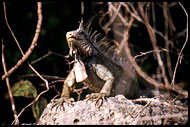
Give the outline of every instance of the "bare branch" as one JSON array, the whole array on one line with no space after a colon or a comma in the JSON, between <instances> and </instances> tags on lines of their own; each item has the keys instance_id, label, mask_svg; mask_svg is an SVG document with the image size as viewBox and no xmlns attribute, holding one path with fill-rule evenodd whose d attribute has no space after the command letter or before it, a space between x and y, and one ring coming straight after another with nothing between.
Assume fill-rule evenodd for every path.
<instances>
[{"instance_id":1,"label":"bare branch","mask_svg":"<svg viewBox=\"0 0 190 127\"><path fill-rule=\"evenodd\" d=\"M42 15L41 6L38 6L38 21L35 34L32 42L31 45L26 53L24 54L21 48L20 47L18 42L16 38L13 33L13 32L10 27L8 27L12 34L12 35L17 43L18 46L23 56L17 63L15 66L10 69L7 73L2 76L2 80L3 80L11 74L21 65L22 65L23 62L27 60L27 59L30 55L37 44L37 42L41 28L42 22ZM4 10L5 18L6 16L6 10L5 5L4 3L4 8L5 12ZM7 18L4 19L6 19L7 26L9 26L8 23Z\"/></svg>"},{"instance_id":2,"label":"bare branch","mask_svg":"<svg viewBox=\"0 0 190 127\"><path fill-rule=\"evenodd\" d=\"M129 4L132 8L133 6L128 2L127 3L127 4L123 3L124 2L120 2L121 4L121 6L122 4L131 15L132 16L137 20L140 22L143 22L141 18L135 10L133 7L133 9L134 13L129 9L128 5L126 5Z\"/></svg>"},{"instance_id":3,"label":"bare branch","mask_svg":"<svg viewBox=\"0 0 190 127\"><path fill-rule=\"evenodd\" d=\"M167 2L164 2L163 5L163 10L165 22L165 29L164 34L165 32L165 39L166 37L165 42L165 47L168 51L169 49L168 34L168 32L169 26L168 28L169 22L168 10L168 6ZM167 67L169 74L169 76L171 79L173 74L172 69L170 55L169 53L166 53L166 57Z\"/></svg>"},{"instance_id":4,"label":"bare branch","mask_svg":"<svg viewBox=\"0 0 190 127\"><path fill-rule=\"evenodd\" d=\"M124 44L125 48L125 51L127 56L129 60L132 64L139 75L148 82L158 88L166 90L170 90L169 91L173 89L170 85L165 85L162 83L160 83L148 76L147 74L142 71L140 67L139 67L135 61L133 61L133 58L130 51L128 44L127 38L128 37L124 36L123 40L122 40L125 45ZM185 96L186 97L188 96L188 92L187 92L183 90L182 90L176 86L174 87L178 89L174 91L176 91L176 92ZM126 35L125 32L124 35Z\"/></svg>"},{"instance_id":5,"label":"bare branch","mask_svg":"<svg viewBox=\"0 0 190 127\"><path fill-rule=\"evenodd\" d=\"M41 57L36 60L32 61L31 64L37 63L38 62L43 59L52 54L51 50L50 52L49 50L48 53Z\"/></svg>"},{"instance_id":6,"label":"bare branch","mask_svg":"<svg viewBox=\"0 0 190 127\"><path fill-rule=\"evenodd\" d=\"M105 30L112 24L116 17L121 7L121 4L119 4L117 9L116 12L115 10L113 15L108 22L103 26L103 30ZM112 2L108 2L109 7L110 9L108 10L113 10L113 6L114 7L111 3ZM111 13L110 11L109 13Z\"/></svg>"},{"instance_id":7,"label":"bare branch","mask_svg":"<svg viewBox=\"0 0 190 127\"><path fill-rule=\"evenodd\" d=\"M8 22L7 18L6 9L5 2L3 2L4 14L4 16L7 26L9 29L14 39L17 44L20 51L23 56L24 54L20 46L19 47L19 43L16 38Z\"/></svg>"},{"instance_id":8,"label":"bare branch","mask_svg":"<svg viewBox=\"0 0 190 127\"><path fill-rule=\"evenodd\" d=\"M10 99L12 107L12 109L14 116L15 120L17 117L17 113L15 105L14 100L12 93L11 87L9 82L9 78L7 76L6 81L7 86ZM5 60L4 53L4 43L2 38L2 63L4 72L6 75L7 72ZM15 123L15 125L18 125L19 123L19 119L17 119Z\"/></svg>"},{"instance_id":9,"label":"bare branch","mask_svg":"<svg viewBox=\"0 0 190 127\"><path fill-rule=\"evenodd\" d=\"M158 105L162 104L170 107L174 107L180 109L181 110L188 111L188 108L176 105L173 105L166 102L163 102L159 100L152 98L139 98L134 100L133 101L133 102L137 102L141 101L152 102L160 104Z\"/></svg>"},{"instance_id":10,"label":"bare branch","mask_svg":"<svg viewBox=\"0 0 190 127\"><path fill-rule=\"evenodd\" d=\"M140 112L141 114L143 110L150 105L151 102L148 102L142 109L138 111L138 114L137 112L135 116L129 112L128 112L132 118L135 118L140 115Z\"/></svg>"},{"instance_id":11,"label":"bare branch","mask_svg":"<svg viewBox=\"0 0 190 127\"><path fill-rule=\"evenodd\" d=\"M126 42L127 42L125 45L124 44L126 51L125 49L127 56L137 72L140 76L148 82L156 87L161 88L159 89L169 90L169 91L174 89L169 85L165 85L162 83L160 83L150 77L144 72L142 71L140 67L139 67L135 61L133 61L134 58L132 57L129 47L128 48L128 42L126 40L122 40ZM173 90L180 94L184 95L186 97L188 96L188 92L185 91L180 89L179 87L175 86L174 85L175 89Z\"/></svg>"},{"instance_id":12,"label":"bare branch","mask_svg":"<svg viewBox=\"0 0 190 127\"><path fill-rule=\"evenodd\" d=\"M130 15L128 16L125 15L125 18L119 11L118 15L125 28L124 31L123 35L123 39L120 44L118 49L118 53L120 53L122 48L125 48L125 50L127 57L134 67L138 74L150 84L151 84L160 89L167 91L173 91L172 87L169 84L166 74L165 68L160 55L159 52L159 51L164 50L162 51L171 52L168 50L163 49L159 50L157 45L156 42L156 37L155 33L158 33L159 35L159 32L152 28L153 27L149 24L148 13L148 9L150 5L150 3L146 4L147 3L138 3L138 8L140 13L143 18L143 25L144 23L148 31L151 42L152 42L153 48L156 54L158 61L159 66L161 70L161 75L164 80L165 83L159 82L154 79L150 77L145 73L144 73L134 60L134 59L131 54L130 51L128 44L129 35L129 31L133 23L135 17ZM180 94L184 95L186 97L188 96L188 92L183 90L180 88L176 86L175 85L176 90L173 90ZM166 38L160 31L162 37L168 41L169 42L168 38ZM112 7L113 11L115 11L116 13L117 9L113 6ZM145 7L145 12L144 9L144 5ZM150 52L152 52L151 50ZM142 53L141 55L143 55Z\"/></svg>"},{"instance_id":13,"label":"bare branch","mask_svg":"<svg viewBox=\"0 0 190 127\"><path fill-rule=\"evenodd\" d=\"M54 79L65 80L65 78L56 76L42 75L41 76L47 79ZM27 74L25 75L20 76L22 77L26 77L31 76L32 77L39 76L35 74Z\"/></svg>"},{"instance_id":14,"label":"bare branch","mask_svg":"<svg viewBox=\"0 0 190 127\"><path fill-rule=\"evenodd\" d=\"M41 27L42 21L42 11L41 7L42 9L42 4L41 2L37 2L38 12L38 21L35 35L33 39L32 44L28 51L27 51L29 55L31 53L37 42L37 41ZM39 98L40 96L50 90L49 89L48 81L41 76L32 66L32 65L28 63L28 65L39 77L40 78L45 82L46 86L46 90L43 91L39 94L38 95L33 101L22 109L18 115L12 123L13 125L15 122L25 110L27 108L34 104ZM25 56L27 54L26 52Z\"/></svg>"},{"instance_id":15,"label":"bare branch","mask_svg":"<svg viewBox=\"0 0 190 127\"><path fill-rule=\"evenodd\" d=\"M146 55L152 53L159 52L163 51L168 52L170 51L166 49L163 49L159 50L153 50L145 52L140 52L140 55L136 55L133 59L134 62L136 58L141 56Z\"/></svg>"},{"instance_id":16,"label":"bare branch","mask_svg":"<svg viewBox=\"0 0 190 127\"><path fill-rule=\"evenodd\" d=\"M182 4L179 2L179 4L182 8L187 18L186 29L186 39L184 44L179 54L176 65L174 71L174 73L171 84L173 87L174 88L175 83L174 85L175 80L176 72L178 65L182 55L183 50L185 47L187 43L188 39L188 14Z\"/></svg>"},{"instance_id":17,"label":"bare branch","mask_svg":"<svg viewBox=\"0 0 190 127\"><path fill-rule=\"evenodd\" d=\"M154 30L153 30L151 25L149 23L147 8L149 7L146 7L145 11L145 13L143 8L144 4L143 6L140 2L140 4L138 4L139 9L142 17L143 17L145 24L146 27L148 31L152 45L154 49L154 50L158 50L158 47L156 43L157 43L156 36ZM162 76L166 85L169 85L168 78L167 80L166 73L163 62L159 53L160 52L156 52L157 60L158 58L158 63L160 67L162 72Z\"/></svg>"}]
</instances>

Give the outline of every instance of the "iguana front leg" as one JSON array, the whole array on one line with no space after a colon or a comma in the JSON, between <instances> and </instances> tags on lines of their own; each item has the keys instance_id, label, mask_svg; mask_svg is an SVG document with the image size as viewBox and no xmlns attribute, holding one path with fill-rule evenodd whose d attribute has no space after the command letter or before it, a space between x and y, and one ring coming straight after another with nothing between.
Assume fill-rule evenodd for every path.
<instances>
[{"instance_id":1,"label":"iguana front leg","mask_svg":"<svg viewBox=\"0 0 190 127\"><path fill-rule=\"evenodd\" d=\"M70 103L74 101L74 99L72 98L70 98L70 92L71 86L73 86L75 84L76 80L74 71L74 67L69 73L69 74L66 79L63 86L62 93L60 99L56 101L52 107L53 108L56 106L62 107L63 102L66 102L72 104Z\"/></svg>"},{"instance_id":2,"label":"iguana front leg","mask_svg":"<svg viewBox=\"0 0 190 127\"><path fill-rule=\"evenodd\" d=\"M87 100L89 100L96 101L96 105L100 99L101 100L103 101L105 97L105 96L109 96L112 88L112 86L114 82L114 77L113 75L109 69L103 65L99 64L92 64L93 69L97 76L101 79L105 81L105 83L100 92L101 93L93 93L89 95L86 96ZM100 106L102 103L101 101L101 103Z\"/></svg>"},{"instance_id":3,"label":"iguana front leg","mask_svg":"<svg viewBox=\"0 0 190 127\"><path fill-rule=\"evenodd\" d=\"M75 74L74 71L74 67L70 72L65 81L63 87L61 96L59 102L60 100L60 104L63 104L63 102L71 103L71 102L75 100L72 98L70 98L70 91L72 90L70 90L73 85L75 84L76 80Z\"/></svg>"},{"instance_id":4,"label":"iguana front leg","mask_svg":"<svg viewBox=\"0 0 190 127\"><path fill-rule=\"evenodd\" d=\"M77 82L80 82L86 79L87 77L86 71L84 65L82 61L78 60L75 61L77 62L75 62L72 70L71 70L64 83L61 96L59 100L57 101L55 105L60 104L58 105L62 105L64 101L65 102L70 103L74 101L74 99L72 98L70 98L70 91L72 90L70 90L73 85Z\"/></svg>"}]
</instances>

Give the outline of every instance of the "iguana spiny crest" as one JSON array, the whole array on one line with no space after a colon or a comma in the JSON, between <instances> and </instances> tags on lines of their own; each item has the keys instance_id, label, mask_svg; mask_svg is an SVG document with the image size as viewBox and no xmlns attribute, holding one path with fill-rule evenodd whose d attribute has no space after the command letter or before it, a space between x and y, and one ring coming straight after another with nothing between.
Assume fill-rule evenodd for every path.
<instances>
[{"instance_id":1,"label":"iguana spiny crest","mask_svg":"<svg viewBox=\"0 0 190 127\"><path fill-rule=\"evenodd\" d=\"M128 60L120 56L121 55L117 53L116 48L117 48L116 45L112 45L108 42L104 41L104 38L100 39L100 41L97 41L98 38L99 40L100 35L101 34L96 32L98 31L94 31L92 34L92 27L90 30L90 27L91 23L88 24L86 28L84 28L83 24L83 20L81 20L80 24L78 29L73 31L67 32L66 36L67 40L70 50L70 55L74 57L80 56L81 59L85 59L87 57L95 55L101 55L108 58L112 62L117 65L121 67L126 71L128 71L127 73L129 77L135 78L136 74L135 70Z\"/></svg>"}]
</instances>

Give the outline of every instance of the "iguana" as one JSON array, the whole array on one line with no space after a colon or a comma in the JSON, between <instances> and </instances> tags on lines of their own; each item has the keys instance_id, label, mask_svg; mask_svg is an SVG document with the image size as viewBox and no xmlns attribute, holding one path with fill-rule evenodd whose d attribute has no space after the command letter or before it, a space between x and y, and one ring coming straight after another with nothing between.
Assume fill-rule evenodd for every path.
<instances>
[{"instance_id":1,"label":"iguana","mask_svg":"<svg viewBox=\"0 0 190 127\"><path fill-rule=\"evenodd\" d=\"M101 41L103 40L97 41L97 38L101 35L96 33L98 32L91 33L92 29L90 29L90 23L84 30L83 24L83 20L81 20L78 30L71 31L66 33L66 37L70 51L70 55L75 58L75 62L72 69L68 75L64 83L62 93L59 102L63 103L64 102L70 102L74 100L70 98L70 88L76 83L80 82L89 87L89 89L95 92L85 97L92 100L97 101L100 99L103 99L108 96L114 96L118 94L126 95L126 98L135 98L139 97L139 89L135 70L128 60L123 58L117 54L116 50L116 46L112 46L108 43Z\"/></svg>"}]
</instances>

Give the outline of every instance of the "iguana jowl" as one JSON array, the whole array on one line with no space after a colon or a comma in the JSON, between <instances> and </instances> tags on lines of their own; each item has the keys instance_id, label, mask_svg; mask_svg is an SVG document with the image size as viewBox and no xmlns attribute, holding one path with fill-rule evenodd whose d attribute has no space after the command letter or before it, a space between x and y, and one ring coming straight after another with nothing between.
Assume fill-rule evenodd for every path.
<instances>
[{"instance_id":1,"label":"iguana jowl","mask_svg":"<svg viewBox=\"0 0 190 127\"><path fill-rule=\"evenodd\" d=\"M128 98L135 98L139 97L139 91L138 84L135 71L131 64L126 60L121 57L117 54L114 46L110 46L108 43L104 43L101 41L97 42L96 40L99 34L96 34L96 31L91 34L91 30L88 25L85 30L83 26L83 20L81 22L78 29L73 31L67 32L66 36L67 40L70 50L70 55L74 57L76 61L74 64L73 68L70 72L65 81L64 84L61 97L61 102L71 102L70 95L70 88L77 82L81 82L85 85L88 85L89 89L95 92L87 97L91 99L98 100L107 96L114 96L118 94L124 95Z\"/></svg>"}]
</instances>

